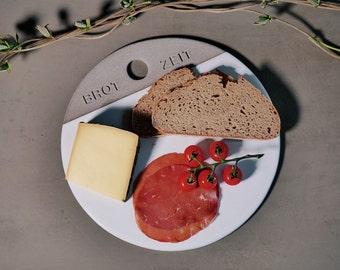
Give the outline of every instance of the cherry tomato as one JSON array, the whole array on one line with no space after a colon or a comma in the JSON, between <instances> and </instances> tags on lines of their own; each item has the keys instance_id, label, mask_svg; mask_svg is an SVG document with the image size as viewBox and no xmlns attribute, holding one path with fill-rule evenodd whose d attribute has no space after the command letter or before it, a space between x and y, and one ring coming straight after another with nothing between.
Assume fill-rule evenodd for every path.
<instances>
[{"instance_id":1,"label":"cherry tomato","mask_svg":"<svg viewBox=\"0 0 340 270\"><path fill-rule=\"evenodd\" d=\"M201 162L202 164L204 160L204 155L203 151L199 146L195 145L190 145L184 150L184 154L188 162L190 167L196 167L200 166Z\"/></svg>"},{"instance_id":2,"label":"cherry tomato","mask_svg":"<svg viewBox=\"0 0 340 270\"><path fill-rule=\"evenodd\" d=\"M178 180L178 184L181 189L186 192L194 190L197 186L197 180L196 176L189 171L185 172L183 172L183 173L179 175Z\"/></svg>"},{"instance_id":3,"label":"cherry tomato","mask_svg":"<svg viewBox=\"0 0 340 270\"><path fill-rule=\"evenodd\" d=\"M230 166L226 166L224 170L222 175L225 182L230 185L236 185L240 183L242 179L242 173L239 167L238 167L234 165L228 165Z\"/></svg>"},{"instance_id":4,"label":"cherry tomato","mask_svg":"<svg viewBox=\"0 0 340 270\"><path fill-rule=\"evenodd\" d=\"M212 189L216 187L217 185L217 177L215 173L212 174L212 170L210 169L204 169L198 173L198 182L199 186L205 189Z\"/></svg>"},{"instance_id":5,"label":"cherry tomato","mask_svg":"<svg viewBox=\"0 0 340 270\"><path fill-rule=\"evenodd\" d=\"M209 154L213 160L218 162L227 158L229 150L227 144L222 141L215 141L209 145Z\"/></svg>"}]
</instances>

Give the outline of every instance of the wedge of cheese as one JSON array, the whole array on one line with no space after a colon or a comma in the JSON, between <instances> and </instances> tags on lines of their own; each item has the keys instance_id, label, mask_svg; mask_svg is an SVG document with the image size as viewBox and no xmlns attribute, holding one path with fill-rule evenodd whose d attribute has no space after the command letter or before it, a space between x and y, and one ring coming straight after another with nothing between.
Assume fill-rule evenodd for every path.
<instances>
[{"instance_id":1,"label":"wedge of cheese","mask_svg":"<svg viewBox=\"0 0 340 270\"><path fill-rule=\"evenodd\" d=\"M118 200L125 201L130 181L135 159L138 142L138 136L133 133L113 127L98 124L80 123L77 132L69 162L66 174L66 179L84 186L102 194L106 195Z\"/></svg>"}]
</instances>

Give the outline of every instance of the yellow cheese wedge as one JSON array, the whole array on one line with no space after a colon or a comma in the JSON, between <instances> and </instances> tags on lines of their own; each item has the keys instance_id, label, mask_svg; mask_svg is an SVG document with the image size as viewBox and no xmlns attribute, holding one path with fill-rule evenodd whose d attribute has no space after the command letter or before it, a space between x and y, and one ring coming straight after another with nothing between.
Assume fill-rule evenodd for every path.
<instances>
[{"instance_id":1,"label":"yellow cheese wedge","mask_svg":"<svg viewBox=\"0 0 340 270\"><path fill-rule=\"evenodd\" d=\"M126 198L135 158L138 142L138 136L133 133L113 127L98 124L80 123L78 128L69 163L66 174L66 179L79 184L115 199L124 201Z\"/></svg>"}]
</instances>

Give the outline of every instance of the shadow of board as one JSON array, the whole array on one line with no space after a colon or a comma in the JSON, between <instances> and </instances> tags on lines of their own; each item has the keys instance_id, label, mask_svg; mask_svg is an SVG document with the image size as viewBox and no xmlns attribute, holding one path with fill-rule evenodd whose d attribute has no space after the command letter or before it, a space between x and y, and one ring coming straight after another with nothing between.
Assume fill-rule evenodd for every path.
<instances>
[{"instance_id":1,"label":"shadow of board","mask_svg":"<svg viewBox=\"0 0 340 270\"><path fill-rule=\"evenodd\" d=\"M300 116L300 110L298 102L292 91L282 79L282 76L279 76L269 64L263 64L260 69L260 78L270 97L280 116L281 122L281 133L285 133L294 128L298 124Z\"/></svg>"}]
</instances>

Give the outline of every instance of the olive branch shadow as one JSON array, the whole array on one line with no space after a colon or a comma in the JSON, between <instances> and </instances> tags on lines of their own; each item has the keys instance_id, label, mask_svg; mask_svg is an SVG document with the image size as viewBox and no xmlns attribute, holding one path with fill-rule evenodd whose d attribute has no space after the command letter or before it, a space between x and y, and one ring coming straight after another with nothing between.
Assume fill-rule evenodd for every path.
<instances>
[{"instance_id":1,"label":"olive branch shadow","mask_svg":"<svg viewBox=\"0 0 340 270\"><path fill-rule=\"evenodd\" d=\"M340 47L328 39L326 37L322 30L314 27L312 23L293 10L294 4L290 3L280 3L280 5L271 6L275 11L278 16L285 14L287 14L292 18L298 21L307 27L313 36L321 38L325 42L330 45L334 47ZM15 25L21 40L24 41L40 37L42 35L34 28L41 23L38 14L31 14L24 18ZM70 17L70 13L69 9L65 6L59 8L56 12L56 14L60 22L64 29L53 29L53 35L61 35L75 29L74 22ZM98 15L90 18L92 22L107 15L114 12L118 11L121 7L116 7L117 1L105 0L100 4ZM31 51L22 53L20 54L28 55ZM228 7L228 2L222 6L224 7ZM215 7L222 5L215 4ZM142 13L137 16L143 16L143 13ZM340 53L333 52L338 55ZM159 2L165 2L164 0ZM335 0L334 3L338 3Z\"/></svg>"},{"instance_id":2,"label":"olive branch shadow","mask_svg":"<svg viewBox=\"0 0 340 270\"><path fill-rule=\"evenodd\" d=\"M316 27L306 19L292 9L296 6L291 3L284 3L281 5L273 6L276 12L276 15L279 16L285 14L289 15L292 18L296 20L306 27L312 34L312 36L320 38L322 41L331 46L336 48L340 48L339 44L336 44L327 38L322 30ZM327 1L330 3L339 4L339 2L335 1ZM340 53L335 51L333 52L337 55L340 55Z\"/></svg>"}]
</instances>

